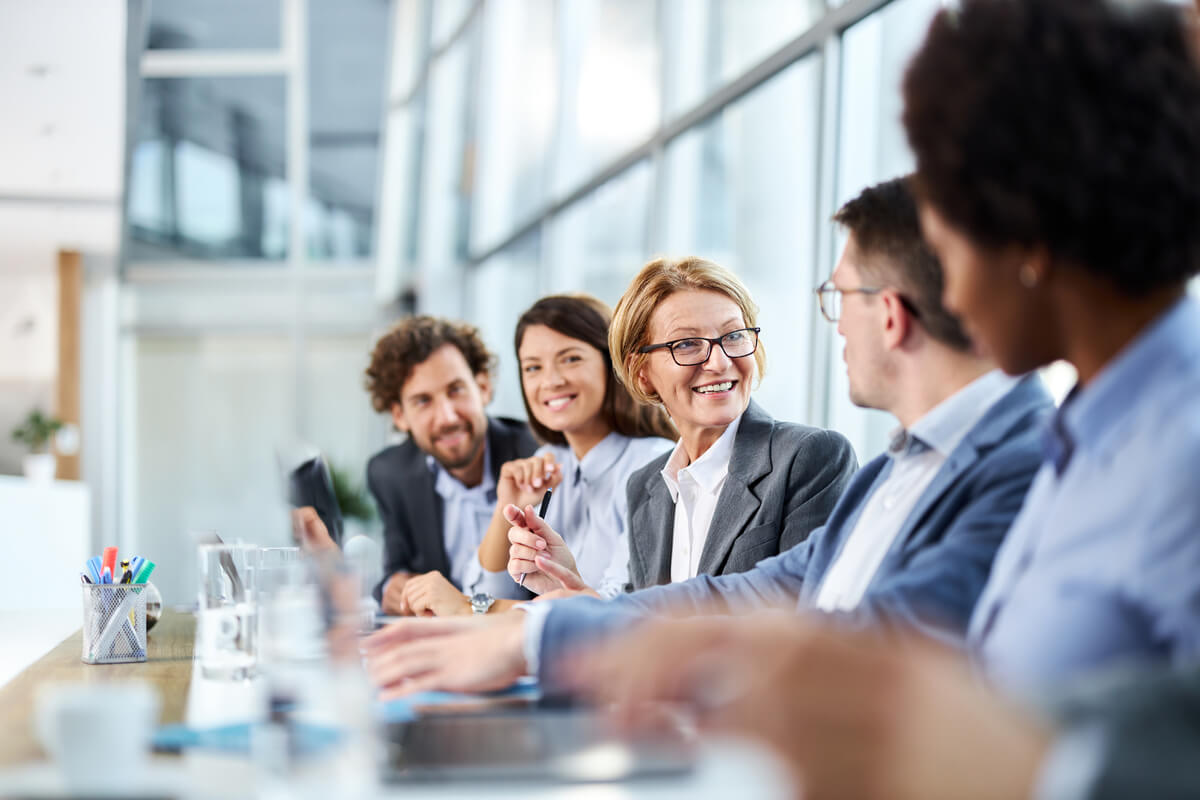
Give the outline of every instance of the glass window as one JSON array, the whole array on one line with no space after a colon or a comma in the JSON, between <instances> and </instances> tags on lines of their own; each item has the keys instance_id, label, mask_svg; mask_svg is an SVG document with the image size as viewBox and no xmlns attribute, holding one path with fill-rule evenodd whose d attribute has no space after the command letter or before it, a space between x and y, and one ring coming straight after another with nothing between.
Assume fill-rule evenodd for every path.
<instances>
[{"instance_id":1,"label":"glass window","mask_svg":"<svg viewBox=\"0 0 1200 800\"><path fill-rule=\"evenodd\" d=\"M159 78L143 80L129 186L130 259L137 260L168 258L231 259L281 259L286 257L288 215L286 191L279 191L285 176L285 79L278 77L249 77L241 78Z\"/></svg>"},{"instance_id":2,"label":"glass window","mask_svg":"<svg viewBox=\"0 0 1200 800\"><path fill-rule=\"evenodd\" d=\"M243 0L154 0L149 6L147 50L197 49L244 50L278 50L281 46L281 10L279 0L257 0L250 2Z\"/></svg>"},{"instance_id":3,"label":"glass window","mask_svg":"<svg viewBox=\"0 0 1200 800\"><path fill-rule=\"evenodd\" d=\"M769 412L785 419L806 420L812 357L809 344L816 313L812 292L815 274L816 208L819 72L816 56L797 63L729 107L717 117L673 141L667 151L662 250L672 256L699 255L732 269L745 281L760 309L759 323L768 356L768 371L755 395Z\"/></svg>"},{"instance_id":4,"label":"glass window","mask_svg":"<svg viewBox=\"0 0 1200 800\"><path fill-rule=\"evenodd\" d=\"M408 94L418 73L419 62L423 56L424 38L424 10L427 5L419 0L396 0L394 5L391 49L390 53L391 73L389 88L389 95L393 103L404 99Z\"/></svg>"},{"instance_id":5,"label":"glass window","mask_svg":"<svg viewBox=\"0 0 1200 800\"><path fill-rule=\"evenodd\" d=\"M447 43L450 38L461 26L470 12L474 4L474 0L437 0L431 4L433 13L432 22L432 48L437 48Z\"/></svg>"},{"instance_id":6,"label":"glass window","mask_svg":"<svg viewBox=\"0 0 1200 800\"><path fill-rule=\"evenodd\" d=\"M933 14L941 8L941 0L897 0L846 30L841 55L841 77L838 170L836 201L839 206L867 186L910 171L914 165L900 121L902 102L900 84L907 62L920 45ZM844 433L853 442L861 462L876 456L887 444L887 433L897 424L891 414L857 408L849 402L849 388L841 354L844 342L836 334L831 338L828 425ZM834 258L839 257L846 237L839 230Z\"/></svg>"},{"instance_id":7,"label":"glass window","mask_svg":"<svg viewBox=\"0 0 1200 800\"><path fill-rule=\"evenodd\" d=\"M416 225L417 207L417 153L414 146L417 139L414 135L411 108L406 106L390 111L386 125L385 146L381 164L382 182L379 205L379 224L377 230L377 298L388 302L398 296L411 276L411 268L415 258Z\"/></svg>"},{"instance_id":8,"label":"glass window","mask_svg":"<svg viewBox=\"0 0 1200 800\"><path fill-rule=\"evenodd\" d=\"M375 414L364 386L363 378L374 342L368 334L351 334L341 335L319 334L308 338L305 343L302 380L303 408L300 430L303 440L320 448L330 463L340 468L361 486L365 484L365 471L367 460L379 446L387 427L386 419Z\"/></svg>"},{"instance_id":9,"label":"glass window","mask_svg":"<svg viewBox=\"0 0 1200 800\"><path fill-rule=\"evenodd\" d=\"M482 61L488 67L480 72L478 97L478 166L474 197L472 246L475 251L484 250L501 239L540 207L547 195L549 159L557 102L559 65L556 54L554 0L513 0L485 5Z\"/></svg>"},{"instance_id":10,"label":"glass window","mask_svg":"<svg viewBox=\"0 0 1200 800\"><path fill-rule=\"evenodd\" d=\"M386 3L337 0L309 0L309 40L310 198L318 213L305 219L308 256L312 259L350 260L369 257L373 253L375 209L378 184L381 125L386 88L389 10Z\"/></svg>"},{"instance_id":11,"label":"glass window","mask_svg":"<svg viewBox=\"0 0 1200 800\"><path fill-rule=\"evenodd\" d=\"M274 447L292 437L296 405L292 347L286 337L212 334L200 336L137 336L129 369L131 402L125 418L132 426L132 450L126 450L125 477L133 506L126 511L125 524L135 528L137 549L170 568L171 578L159 583L166 604L187 603L193 598L195 569L194 546L189 531L216 531L227 540L243 539L260 544L284 544L289 535L287 516L281 501Z\"/></svg>"},{"instance_id":12,"label":"glass window","mask_svg":"<svg viewBox=\"0 0 1200 800\"><path fill-rule=\"evenodd\" d=\"M604 163L649 137L660 120L660 80L657 3L643 0L574 0L560 4L560 29L565 43L562 53L562 81L566 88L560 113L561 140L557 151L554 187L557 192L567 191Z\"/></svg>"},{"instance_id":13,"label":"glass window","mask_svg":"<svg viewBox=\"0 0 1200 800\"><path fill-rule=\"evenodd\" d=\"M538 290L541 255L541 236L535 232L524 237L470 271L467 289L470 298L466 319L478 326L489 349L498 356L494 397L490 409L492 413L524 419L526 415L523 404L516 357L512 345L517 320L543 293ZM503 302L496 302L496 298L503 298Z\"/></svg>"},{"instance_id":14,"label":"glass window","mask_svg":"<svg viewBox=\"0 0 1200 800\"><path fill-rule=\"evenodd\" d=\"M422 178L418 248L420 268L423 274L444 270L466 258L467 248L466 240L470 194L472 143L466 136L468 117L467 99L472 36L459 41L433 64L429 81L421 173Z\"/></svg>"},{"instance_id":15,"label":"glass window","mask_svg":"<svg viewBox=\"0 0 1200 800\"><path fill-rule=\"evenodd\" d=\"M672 0L662 0L669 55L664 61L668 113L675 113L698 103L713 89L737 76L810 27L824 10L822 0Z\"/></svg>"},{"instance_id":16,"label":"glass window","mask_svg":"<svg viewBox=\"0 0 1200 800\"><path fill-rule=\"evenodd\" d=\"M653 168L644 160L566 210L550 222L549 250L547 261L547 282L543 288L548 292L582 291L593 295L614 306L631 279L647 260L649 235L648 226Z\"/></svg>"}]
</instances>

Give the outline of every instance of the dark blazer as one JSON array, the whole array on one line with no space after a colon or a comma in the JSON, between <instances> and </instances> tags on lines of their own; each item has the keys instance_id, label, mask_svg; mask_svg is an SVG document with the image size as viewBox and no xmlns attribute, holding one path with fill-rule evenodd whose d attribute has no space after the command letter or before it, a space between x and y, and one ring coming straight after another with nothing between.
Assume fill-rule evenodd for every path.
<instances>
[{"instance_id":1,"label":"dark blazer","mask_svg":"<svg viewBox=\"0 0 1200 800\"><path fill-rule=\"evenodd\" d=\"M823 525L858 466L851 444L837 432L775 420L752 401L744 413L734 439L728 475L721 490L699 564L700 574L719 575L741 572L752 568L757 562L801 543L813 529ZM627 484L630 553L629 576L634 590L669 583L676 506L660 473L671 456L669 451L632 474Z\"/></svg>"},{"instance_id":2,"label":"dark blazer","mask_svg":"<svg viewBox=\"0 0 1200 800\"><path fill-rule=\"evenodd\" d=\"M449 579L450 565L444 546L443 529L443 501L435 490L435 478L428 466L425 453L410 438L403 443L386 448L371 458L367 467L367 482L384 524L384 576L373 592L380 602L383 584L396 572L424 573L437 570ZM504 463L533 454L539 445L524 422L500 417L489 417L486 435L493 477L497 477Z\"/></svg>"},{"instance_id":3,"label":"dark blazer","mask_svg":"<svg viewBox=\"0 0 1200 800\"><path fill-rule=\"evenodd\" d=\"M857 608L837 614L847 624L894 626L961 643L973 609L990 572L992 561L1041 463L1043 423L1054 407L1038 378L1031 376L1021 381L984 413L946 460L903 523ZM684 582L638 592L604 603L581 597L553 603L541 636L539 667L544 687L552 680L554 665L580 641L594 641L611 630L625 630L640 617L667 612L678 614L746 611L792 606L804 611L812 607L823 579L851 533L889 458L883 453L856 474L824 526L795 547L740 574L717 577L702 575Z\"/></svg>"}]
</instances>

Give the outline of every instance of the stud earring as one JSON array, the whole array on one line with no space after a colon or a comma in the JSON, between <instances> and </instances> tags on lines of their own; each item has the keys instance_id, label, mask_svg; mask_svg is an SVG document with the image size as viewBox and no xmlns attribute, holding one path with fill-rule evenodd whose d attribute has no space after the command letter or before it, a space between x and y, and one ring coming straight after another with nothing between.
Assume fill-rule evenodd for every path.
<instances>
[{"instance_id":1,"label":"stud earring","mask_svg":"<svg viewBox=\"0 0 1200 800\"><path fill-rule=\"evenodd\" d=\"M1031 264L1023 264L1018 273L1018 278L1022 286L1028 289L1034 289L1038 284L1040 279L1036 270Z\"/></svg>"}]
</instances>

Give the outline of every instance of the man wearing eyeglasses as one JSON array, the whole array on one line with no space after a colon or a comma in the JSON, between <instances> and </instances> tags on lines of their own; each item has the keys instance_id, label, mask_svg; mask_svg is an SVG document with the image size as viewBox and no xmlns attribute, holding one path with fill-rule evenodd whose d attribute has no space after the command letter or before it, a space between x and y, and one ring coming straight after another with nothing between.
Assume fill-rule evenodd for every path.
<instances>
[{"instance_id":1,"label":"man wearing eyeglasses","mask_svg":"<svg viewBox=\"0 0 1200 800\"><path fill-rule=\"evenodd\" d=\"M528 670L538 674L546 691L574 683L566 666L572 653L648 616L735 613L782 607L834 617L853 626L877 625L913 630L944 641L960 642L995 554L1042 460L1040 423L1053 406L1038 377L1008 378L974 348L959 324L941 305L941 267L921 237L915 201L904 178L866 189L834 216L850 235L833 277L817 290L821 311L843 337L852 402L891 413L899 422L887 451L856 473L824 525L797 546L740 574L698 577L637 592L606 602L580 597L554 602L548 610L513 615L482 632L452 627L439 630L436 645L425 638L421 675L413 687L467 690L500 685ZM664 687L677 672L670 646L648 643L626 654L631 674L661 676ZM403 625L378 638L429 636ZM533 533L554 535L537 524Z\"/></svg>"}]
</instances>

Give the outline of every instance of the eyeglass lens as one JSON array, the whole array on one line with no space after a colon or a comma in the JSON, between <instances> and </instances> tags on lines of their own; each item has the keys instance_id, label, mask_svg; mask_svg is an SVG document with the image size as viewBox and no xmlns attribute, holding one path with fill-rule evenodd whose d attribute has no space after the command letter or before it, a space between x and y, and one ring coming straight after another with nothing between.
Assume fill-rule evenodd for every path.
<instances>
[{"instance_id":1,"label":"eyeglass lens","mask_svg":"<svg viewBox=\"0 0 1200 800\"><path fill-rule=\"evenodd\" d=\"M711 354L712 341L704 338L683 339L675 343L671 349L672 355L677 364L684 366L691 366L706 362ZM753 353L757 346L757 333L750 329L729 332L719 339L719 344L728 358L741 358Z\"/></svg>"}]
</instances>

